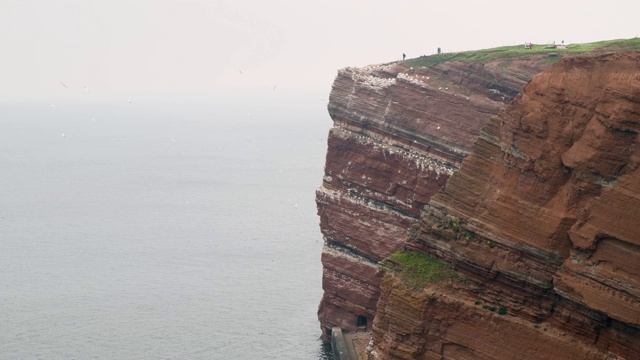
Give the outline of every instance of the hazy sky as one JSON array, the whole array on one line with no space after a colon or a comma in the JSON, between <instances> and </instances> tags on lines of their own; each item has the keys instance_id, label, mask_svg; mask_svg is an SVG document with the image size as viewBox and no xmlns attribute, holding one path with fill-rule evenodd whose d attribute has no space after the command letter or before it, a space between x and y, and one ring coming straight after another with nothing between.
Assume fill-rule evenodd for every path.
<instances>
[{"instance_id":1,"label":"hazy sky","mask_svg":"<svg viewBox=\"0 0 640 360\"><path fill-rule=\"evenodd\" d=\"M95 96L206 96L221 91L249 90L296 91L309 90L329 92L331 84L339 68L400 60L403 51L409 58L434 53L440 46L446 52L535 42L586 42L640 36L637 18L640 8L639 1L538 1L524 2L502 1L316 0L104 0L0 0L0 100Z\"/></svg>"}]
</instances>

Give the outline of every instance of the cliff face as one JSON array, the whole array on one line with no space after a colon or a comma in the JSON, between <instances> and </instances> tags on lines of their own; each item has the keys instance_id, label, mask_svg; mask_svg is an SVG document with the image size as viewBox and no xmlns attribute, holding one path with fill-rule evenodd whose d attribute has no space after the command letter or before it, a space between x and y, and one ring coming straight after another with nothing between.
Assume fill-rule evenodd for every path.
<instances>
[{"instance_id":1,"label":"cliff face","mask_svg":"<svg viewBox=\"0 0 640 360\"><path fill-rule=\"evenodd\" d=\"M462 280L434 284L422 290L410 290L396 275L384 274L369 356L373 359L505 359L521 358L550 359L640 359L640 146L637 141L640 130L640 52L565 58L532 78L523 91L505 110L487 122L475 143L472 153L448 180L445 188L429 200L405 247L432 256L455 266Z\"/></svg>"},{"instance_id":2,"label":"cliff face","mask_svg":"<svg viewBox=\"0 0 640 360\"><path fill-rule=\"evenodd\" d=\"M324 295L318 311L324 333L336 325L348 331L363 328L370 329L376 310L382 276L377 263L399 249L407 238L408 228L419 220L424 205L440 190L470 152L483 126L519 93L526 82L554 60L545 55L532 55L525 59L499 59L484 64L461 62L446 62L427 68L414 68L397 63L359 68L349 68L339 71L330 96L329 111L335 126L330 130L324 180L316 195L321 230L326 241L322 256Z\"/></svg>"}]
</instances>

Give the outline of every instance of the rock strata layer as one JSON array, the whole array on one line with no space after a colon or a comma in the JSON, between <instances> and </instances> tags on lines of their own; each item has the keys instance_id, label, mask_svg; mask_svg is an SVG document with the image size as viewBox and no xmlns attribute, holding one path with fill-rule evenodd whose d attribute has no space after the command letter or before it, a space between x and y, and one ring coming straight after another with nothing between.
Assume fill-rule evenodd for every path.
<instances>
[{"instance_id":1,"label":"rock strata layer","mask_svg":"<svg viewBox=\"0 0 640 360\"><path fill-rule=\"evenodd\" d=\"M324 295L318 313L325 336L333 326L347 330L370 329L376 312L382 276L377 263L401 248L408 235L408 228L419 220L424 206L440 190L469 154L481 130L490 119L511 102L530 78L554 61L546 55L532 55L526 59L498 59L485 64L462 62L446 62L427 68L405 66L404 62L340 70L333 84L328 109L335 126L330 130L324 179L316 194L321 230L325 240L325 246L322 254Z\"/></svg>"},{"instance_id":2,"label":"rock strata layer","mask_svg":"<svg viewBox=\"0 0 640 360\"><path fill-rule=\"evenodd\" d=\"M426 289L412 290L404 286L401 279L390 273L380 275L382 292L377 305L369 357L375 359L640 359L640 146L637 141L640 130L640 52L577 57L565 58L532 78L523 91L505 110L485 124L469 155L439 193L430 195L419 222L403 247L429 255L454 266L460 279L431 284Z\"/></svg>"}]
</instances>

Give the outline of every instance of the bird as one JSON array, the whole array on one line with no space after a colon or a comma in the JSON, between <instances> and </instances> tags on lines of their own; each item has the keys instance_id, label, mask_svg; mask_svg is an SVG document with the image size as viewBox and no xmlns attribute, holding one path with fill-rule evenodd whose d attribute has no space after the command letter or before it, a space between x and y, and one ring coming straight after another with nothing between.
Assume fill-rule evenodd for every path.
<instances>
[{"instance_id":1,"label":"bird","mask_svg":"<svg viewBox=\"0 0 640 360\"><path fill-rule=\"evenodd\" d=\"M63 87L68 88L68 86L61 81L60 82L60 83Z\"/></svg>"},{"instance_id":2,"label":"bird","mask_svg":"<svg viewBox=\"0 0 640 360\"><path fill-rule=\"evenodd\" d=\"M60 134L64 139L65 135L63 132L60 132Z\"/></svg>"}]
</instances>

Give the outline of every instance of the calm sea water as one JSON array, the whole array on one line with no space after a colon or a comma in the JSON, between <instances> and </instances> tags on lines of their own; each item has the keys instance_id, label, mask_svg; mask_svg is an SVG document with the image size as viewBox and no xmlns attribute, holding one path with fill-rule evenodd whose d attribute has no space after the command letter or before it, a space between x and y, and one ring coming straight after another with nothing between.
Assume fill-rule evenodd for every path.
<instances>
[{"instance_id":1,"label":"calm sea water","mask_svg":"<svg viewBox=\"0 0 640 360\"><path fill-rule=\"evenodd\" d=\"M321 294L321 238L314 200L314 190L321 182L329 121L322 99L303 99L292 107L224 101L217 104L127 103L62 103L0 104L0 309L0 359L330 359L319 338L321 334L316 313Z\"/></svg>"}]
</instances>

